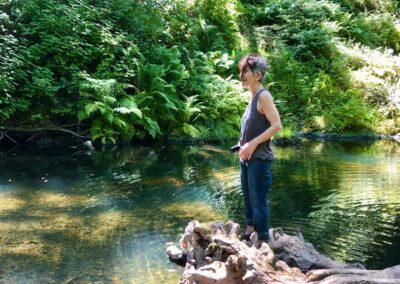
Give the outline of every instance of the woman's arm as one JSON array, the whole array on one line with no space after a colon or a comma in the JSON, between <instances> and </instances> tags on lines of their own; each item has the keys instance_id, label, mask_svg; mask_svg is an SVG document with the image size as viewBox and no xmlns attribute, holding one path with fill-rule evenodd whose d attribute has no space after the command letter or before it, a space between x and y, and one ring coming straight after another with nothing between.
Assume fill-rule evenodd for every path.
<instances>
[{"instance_id":1,"label":"woman's arm","mask_svg":"<svg viewBox=\"0 0 400 284\"><path fill-rule=\"evenodd\" d=\"M279 113L273 101L271 94L267 92L262 92L259 97L258 103L260 107L261 112L266 116L271 125L270 127L258 136L251 140L241 147L239 154L241 159L245 160L249 160L254 152L258 145L270 139L274 135L279 132L282 127L280 118Z\"/></svg>"}]
</instances>

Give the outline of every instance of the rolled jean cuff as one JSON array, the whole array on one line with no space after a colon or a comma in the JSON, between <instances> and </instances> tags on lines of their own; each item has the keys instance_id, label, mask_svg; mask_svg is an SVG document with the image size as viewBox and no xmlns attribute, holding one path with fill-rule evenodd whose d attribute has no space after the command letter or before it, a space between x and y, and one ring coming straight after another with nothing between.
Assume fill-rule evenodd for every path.
<instances>
[{"instance_id":1,"label":"rolled jean cuff","mask_svg":"<svg viewBox=\"0 0 400 284\"><path fill-rule=\"evenodd\" d=\"M246 219L245 221L247 226L254 226L254 220L252 219Z\"/></svg>"},{"instance_id":2,"label":"rolled jean cuff","mask_svg":"<svg viewBox=\"0 0 400 284\"><path fill-rule=\"evenodd\" d=\"M257 232L258 236L258 240L263 240L268 241L269 239L269 233L267 232Z\"/></svg>"}]
</instances>

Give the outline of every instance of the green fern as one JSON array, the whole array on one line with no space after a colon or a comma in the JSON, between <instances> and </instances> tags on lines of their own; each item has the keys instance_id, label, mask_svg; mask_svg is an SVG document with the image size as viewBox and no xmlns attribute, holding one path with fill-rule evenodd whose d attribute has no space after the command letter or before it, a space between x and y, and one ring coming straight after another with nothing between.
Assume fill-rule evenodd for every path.
<instances>
[{"instance_id":1,"label":"green fern","mask_svg":"<svg viewBox=\"0 0 400 284\"><path fill-rule=\"evenodd\" d=\"M144 126L153 137L160 132L158 128L146 120L142 121L144 117L142 112L137 105L134 97L128 96L123 89L130 85L119 83L115 80L109 80L93 79L87 74L81 74L84 79L81 85L81 91L88 102L78 114L79 121L87 119L92 119L92 123L91 132L93 140L101 139L104 143L108 140L114 143L120 138L126 140L132 138L137 132L134 125L140 126Z\"/></svg>"}]
</instances>

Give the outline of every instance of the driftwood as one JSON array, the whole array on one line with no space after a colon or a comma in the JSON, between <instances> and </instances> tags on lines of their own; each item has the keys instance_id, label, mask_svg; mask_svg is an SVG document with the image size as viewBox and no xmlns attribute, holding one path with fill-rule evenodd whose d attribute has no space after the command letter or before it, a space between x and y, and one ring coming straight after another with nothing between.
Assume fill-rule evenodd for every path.
<instances>
[{"instance_id":1,"label":"driftwood","mask_svg":"<svg viewBox=\"0 0 400 284\"><path fill-rule=\"evenodd\" d=\"M0 142L3 138L7 138L15 144L18 145L18 142L9 135L8 133L12 131L15 132L27 132L34 133L33 135L28 138L25 142L28 142L43 132L48 131L54 131L66 133L70 134L76 137L82 139L89 140L92 138L89 136L85 136L66 128L68 125L64 126L58 127L57 126L37 127L26 128L22 127L4 127L0 128Z\"/></svg>"},{"instance_id":2,"label":"driftwood","mask_svg":"<svg viewBox=\"0 0 400 284\"><path fill-rule=\"evenodd\" d=\"M276 258L285 261L290 266L295 266L300 268L303 273L313 269L326 268L332 268L336 269L351 268L365 269L365 267L360 264L350 264L337 262L326 257L317 252L311 243L305 242L301 233L297 233L297 236L290 236L284 233L280 227L276 229L270 229L270 239L268 243L272 250L274 251Z\"/></svg>"},{"instance_id":3,"label":"driftwood","mask_svg":"<svg viewBox=\"0 0 400 284\"><path fill-rule=\"evenodd\" d=\"M91 137L82 135L79 132L79 127L77 132L67 128L75 127L76 124L72 125L52 126L27 128L25 127L0 127L0 143L7 140L13 143L15 147L7 152L12 152L15 148L20 146L20 144L28 145L32 144L36 145L40 145L42 144L55 146L58 145L67 146L87 151L93 150L94 148L92 144ZM66 140L69 142L66 142L65 137L57 134L55 139L51 138L43 139L41 135L46 132L52 132L67 133L78 139L74 140ZM35 141L36 137L41 137L39 141Z\"/></svg>"},{"instance_id":4,"label":"driftwood","mask_svg":"<svg viewBox=\"0 0 400 284\"><path fill-rule=\"evenodd\" d=\"M400 265L380 271L376 270L366 270L362 265L341 263L330 259L318 253L311 244L305 242L301 235L291 236L286 234L279 228L269 230L270 238L269 243L263 243L260 248L256 248L256 234L251 235L251 242L239 241L239 224L230 221L225 224L219 221L207 225L203 225L196 221L192 221L187 226L180 242L183 251L168 242L167 253L171 261L175 262L185 267L182 278L178 284L205 284L214 283L218 284L277 283L295 284L300 283L317 283L321 284L342 283L400 283Z\"/></svg>"}]
</instances>

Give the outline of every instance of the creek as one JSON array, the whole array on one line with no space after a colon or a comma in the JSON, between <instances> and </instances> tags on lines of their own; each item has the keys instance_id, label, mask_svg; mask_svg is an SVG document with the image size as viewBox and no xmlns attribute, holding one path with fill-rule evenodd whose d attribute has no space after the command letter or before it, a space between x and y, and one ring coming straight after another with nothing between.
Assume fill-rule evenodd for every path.
<instances>
[{"instance_id":1,"label":"creek","mask_svg":"<svg viewBox=\"0 0 400 284\"><path fill-rule=\"evenodd\" d=\"M176 243L188 222L196 218L201 222L232 219L240 224L244 222L237 155L229 152L229 145L210 145L192 146L162 144L150 147L141 146L117 148L86 153L62 150L24 150L18 148L11 152L0 152L0 283L177 283L182 273L181 268L169 262L165 252L165 242L172 241ZM400 264L400 144L393 141L359 142L315 142L305 141L296 146L273 148L276 158L272 166L273 182L269 197L270 227L281 227L287 234L294 234L298 231L323 254L338 261L363 263L368 269L380 269Z\"/></svg>"}]
</instances>

